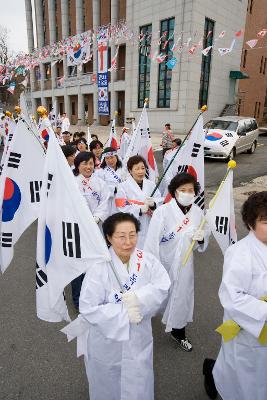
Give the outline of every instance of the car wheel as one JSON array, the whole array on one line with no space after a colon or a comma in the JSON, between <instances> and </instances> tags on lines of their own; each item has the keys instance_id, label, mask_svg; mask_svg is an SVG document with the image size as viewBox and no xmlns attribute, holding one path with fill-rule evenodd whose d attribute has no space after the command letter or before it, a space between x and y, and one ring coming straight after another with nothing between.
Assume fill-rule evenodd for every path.
<instances>
[{"instance_id":1,"label":"car wheel","mask_svg":"<svg viewBox=\"0 0 267 400\"><path fill-rule=\"evenodd\" d=\"M229 154L228 158L226 160L227 162L234 159L236 156L236 150L234 146Z\"/></svg>"},{"instance_id":2,"label":"car wheel","mask_svg":"<svg viewBox=\"0 0 267 400\"><path fill-rule=\"evenodd\" d=\"M250 149L248 149L247 153L249 154L253 154L255 152L257 145L257 141L254 141L252 144Z\"/></svg>"}]
</instances>

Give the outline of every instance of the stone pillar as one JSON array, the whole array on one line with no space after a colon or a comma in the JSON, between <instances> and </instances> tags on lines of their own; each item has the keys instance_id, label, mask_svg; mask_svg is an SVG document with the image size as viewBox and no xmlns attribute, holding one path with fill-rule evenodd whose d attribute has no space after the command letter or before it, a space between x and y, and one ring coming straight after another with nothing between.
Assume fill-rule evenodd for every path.
<instances>
[{"instance_id":1,"label":"stone pillar","mask_svg":"<svg viewBox=\"0 0 267 400\"><path fill-rule=\"evenodd\" d=\"M61 8L62 28L62 39L64 39L69 36L69 17L68 0L61 0ZM64 89L64 113L65 111L67 115L70 119L70 105L69 96L67 95L66 86ZM68 77L68 70L66 57L64 57L63 62L63 69L65 81ZM65 82L64 85L65 87Z\"/></svg>"},{"instance_id":2,"label":"stone pillar","mask_svg":"<svg viewBox=\"0 0 267 400\"><path fill-rule=\"evenodd\" d=\"M79 90L78 97L78 125L84 125L85 123L85 117L84 113L85 107L84 96Z\"/></svg>"},{"instance_id":3,"label":"stone pillar","mask_svg":"<svg viewBox=\"0 0 267 400\"><path fill-rule=\"evenodd\" d=\"M37 32L37 47L40 48L44 46L44 28L43 9L42 0L36 0L35 3L35 13ZM41 101L42 105L45 105L45 101L43 93L44 89L44 77L45 75L44 70L45 72L44 66L41 62L40 65L40 72L41 78L40 82L41 90Z\"/></svg>"},{"instance_id":4,"label":"stone pillar","mask_svg":"<svg viewBox=\"0 0 267 400\"><path fill-rule=\"evenodd\" d=\"M84 31L83 20L83 0L76 0L76 33L78 34L83 32Z\"/></svg>"},{"instance_id":5,"label":"stone pillar","mask_svg":"<svg viewBox=\"0 0 267 400\"><path fill-rule=\"evenodd\" d=\"M34 48L34 41L33 26L32 11L32 7L31 0L25 0L25 4L26 20L27 28L28 48L29 54L31 54ZM32 108L31 113L35 113L35 109L34 107L36 103L33 98L32 93L34 90L35 81L34 78L34 71L30 69L30 78L31 96L31 100Z\"/></svg>"},{"instance_id":6,"label":"stone pillar","mask_svg":"<svg viewBox=\"0 0 267 400\"><path fill-rule=\"evenodd\" d=\"M93 0L93 29L95 32L96 28L100 25L100 1L98 0ZM94 107L93 118L95 122L99 122L98 107L98 91L97 82L94 86L94 92L93 96ZM94 34L93 43L93 47L94 51L93 58L93 73L97 75L97 44L96 37Z\"/></svg>"},{"instance_id":7,"label":"stone pillar","mask_svg":"<svg viewBox=\"0 0 267 400\"><path fill-rule=\"evenodd\" d=\"M56 41L56 18L55 1L53 0L48 0L48 7L49 23L50 41L50 45L54 44ZM51 63L51 87L52 91L51 95L52 97L52 101L53 105L55 103L55 99L54 90L56 86L56 65L52 65L52 61Z\"/></svg>"}]
</instances>

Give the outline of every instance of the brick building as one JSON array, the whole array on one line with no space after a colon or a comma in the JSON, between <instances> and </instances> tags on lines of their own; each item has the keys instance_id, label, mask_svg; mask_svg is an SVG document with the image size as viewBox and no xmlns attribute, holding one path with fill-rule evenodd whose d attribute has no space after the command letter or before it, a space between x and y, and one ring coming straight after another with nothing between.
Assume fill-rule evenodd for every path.
<instances>
[{"instance_id":1,"label":"brick building","mask_svg":"<svg viewBox=\"0 0 267 400\"><path fill-rule=\"evenodd\" d=\"M117 109L119 113L119 123L123 125L128 118L138 118L145 98L149 97L149 110L151 130L160 131L165 122L171 123L175 132L182 133L188 130L203 103L208 105L208 111L205 115L206 119L220 115L226 104L234 103L235 89L235 81L230 76L231 71L239 71L240 65L242 42L238 41L234 51L227 56L221 57L216 48L212 49L207 56L202 55L200 48L191 56L188 50L203 38L203 48L213 45L220 47L228 47L237 29L245 25L247 2L243 0L233 0L225 2L218 0L204 0L200 1L188 0L110 0L34 0L37 37L34 36L31 0L25 0L29 50L51 44L63 38L110 23L114 24L119 20L125 20L130 29L144 34L141 48L129 42L121 40L117 60L118 70L111 71L109 84L110 106L110 117L99 117L97 111L97 86L92 83L92 77L97 71L97 58L95 53L91 62L86 63L82 72L71 73L65 59L54 66L50 62L42 63L37 72L31 72L31 99L33 111L41 103L49 108L56 101L60 112L66 111L72 122L84 124L85 111L88 111L88 123L108 124ZM165 62L159 63L149 57L157 51L177 59L177 64L173 70L168 69ZM180 34L182 43L189 41L188 48L180 54L176 50L172 51L172 45ZM116 45L110 44L109 61L115 53ZM164 35L169 39L166 44L158 40ZM225 30L226 34L224 38L218 39L219 34ZM64 83L59 81L64 75Z\"/></svg>"},{"instance_id":2,"label":"brick building","mask_svg":"<svg viewBox=\"0 0 267 400\"><path fill-rule=\"evenodd\" d=\"M241 61L241 71L245 73L249 76L249 79L239 80L238 101L238 109L239 115L251 116L257 118L258 122L262 123L264 119L267 123L267 34L262 38L257 37L257 33L262 29L267 28L267 4L266 0L248 0L246 21L244 38L244 42ZM245 43L248 41L253 39L259 39L257 45L252 49Z\"/></svg>"}]
</instances>

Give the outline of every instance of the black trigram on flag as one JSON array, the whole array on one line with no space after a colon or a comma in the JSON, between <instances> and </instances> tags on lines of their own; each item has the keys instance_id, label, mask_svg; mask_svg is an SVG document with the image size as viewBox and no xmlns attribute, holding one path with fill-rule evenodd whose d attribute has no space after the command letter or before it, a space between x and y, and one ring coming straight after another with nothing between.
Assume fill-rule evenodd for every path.
<instances>
[{"instance_id":1,"label":"black trigram on flag","mask_svg":"<svg viewBox=\"0 0 267 400\"><path fill-rule=\"evenodd\" d=\"M48 174L47 190L47 195L48 197L48 193L50 189L52 183L53 177L53 175L49 173Z\"/></svg>"},{"instance_id":2,"label":"black trigram on flag","mask_svg":"<svg viewBox=\"0 0 267 400\"><path fill-rule=\"evenodd\" d=\"M197 157L201 147L201 144L195 143L194 143L192 151L191 157Z\"/></svg>"},{"instance_id":3,"label":"black trigram on flag","mask_svg":"<svg viewBox=\"0 0 267 400\"><path fill-rule=\"evenodd\" d=\"M19 164L21 160L21 154L12 152L10 152L10 155L8 161L8 167L17 168L18 168Z\"/></svg>"},{"instance_id":4,"label":"black trigram on flag","mask_svg":"<svg viewBox=\"0 0 267 400\"><path fill-rule=\"evenodd\" d=\"M64 255L70 257L81 258L81 254L80 239L79 227L77 223L73 223L67 222L62 221L63 246L63 251Z\"/></svg>"},{"instance_id":5,"label":"black trigram on flag","mask_svg":"<svg viewBox=\"0 0 267 400\"><path fill-rule=\"evenodd\" d=\"M225 235L227 235L226 234L228 230L228 217L222 217L216 216L215 223L216 227L216 231Z\"/></svg>"},{"instance_id":6,"label":"black trigram on flag","mask_svg":"<svg viewBox=\"0 0 267 400\"><path fill-rule=\"evenodd\" d=\"M183 173L188 171L188 165L179 165L177 169L177 172L178 174Z\"/></svg>"},{"instance_id":7,"label":"black trigram on flag","mask_svg":"<svg viewBox=\"0 0 267 400\"><path fill-rule=\"evenodd\" d=\"M12 233L6 233L2 232L1 235L1 247L12 247Z\"/></svg>"},{"instance_id":8,"label":"black trigram on flag","mask_svg":"<svg viewBox=\"0 0 267 400\"><path fill-rule=\"evenodd\" d=\"M202 191L195 200L194 204L195 203L198 206L203 210L204 210L204 191Z\"/></svg>"},{"instance_id":9,"label":"black trigram on flag","mask_svg":"<svg viewBox=\"0 0 267 400\"><path fill-rule=\"evenodd\" d=\"M40 192L42 185L42 181L30 181L30 189L31 203L35 203L40 202Z\"/></svg>"},{"instance_id":10,"label":"black trigram on flag","mask_svg":"<svg viewBox=\"0 0 267 400\"><path fill-rule=\"evenodd\" d=\"M47 276L45 272L41 269L37 263L36 264L36 291L39 287L40 288L46 284L47 282Z\"/></svg>"},{"instance_id":11,"label":"black trigram on flag","mask_svg":"<svg viewBox=\"0 0 267 400\"><path fill-rule=\"evenodd\" d=\"M8 136L8 142L12 142L11 141L13 137L13 133L10 133Z\"/></svg>"}]
</instances>

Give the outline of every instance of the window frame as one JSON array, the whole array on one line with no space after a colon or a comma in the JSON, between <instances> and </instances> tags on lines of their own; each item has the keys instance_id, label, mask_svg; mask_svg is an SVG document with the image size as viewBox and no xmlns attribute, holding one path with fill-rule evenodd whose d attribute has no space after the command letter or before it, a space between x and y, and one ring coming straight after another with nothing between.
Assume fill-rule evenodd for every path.
<instances>
[{"instance_id":1,"label":"window frame","mask_svg":"<svg viewBox=\"0 0 267 400\"><path fill-rule=\"evenodd\" d=\"M137 108L143 108L145 98L149 98L150 94L150 82L151 64L151 60L149 56L151 51L152 26L152 23L150 23L139 27L140 36L143 32L145 36L144 39L144 44L140 45L139 52L139 57L138 80L138 91ZM145 48L145 54L143 54L143 45ZM143 37L141 42L143 44ZM141 81L141 74L143 79ZM142 92L142 97L141 95ZM149 107L149 102L148 105Z\"/></svg>"}]
</instances>

